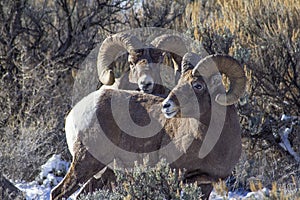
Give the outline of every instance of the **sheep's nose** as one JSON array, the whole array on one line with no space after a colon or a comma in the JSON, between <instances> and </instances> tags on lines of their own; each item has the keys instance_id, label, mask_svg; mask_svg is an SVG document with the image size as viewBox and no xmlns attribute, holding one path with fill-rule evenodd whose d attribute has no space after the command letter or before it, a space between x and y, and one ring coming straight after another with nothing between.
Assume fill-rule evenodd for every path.
<instances>
[{"instance_id":1,"label":"sheep's nose","mask_svg":"<svg viewBox=\"0 0 300 200\"><path fill-rule=\"evenodd\" d=\"M170 107L172 105L168 102L166 102L163 104L163 108L166 109Z\"/></svg>"}]
</instances>

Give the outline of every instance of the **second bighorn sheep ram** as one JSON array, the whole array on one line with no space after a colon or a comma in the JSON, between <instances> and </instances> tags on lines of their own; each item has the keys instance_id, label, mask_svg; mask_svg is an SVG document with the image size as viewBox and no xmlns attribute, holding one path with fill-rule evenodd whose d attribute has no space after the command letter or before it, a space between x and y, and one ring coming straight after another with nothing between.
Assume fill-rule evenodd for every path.
<instances>
[{"instance_id":1,"label":"second bighorn sheep ram","mask_svg":"<svg viewBox=\"0 0 300 200\"><path fill-rule=\"evenodd\" d=\"M139 90L146 93L161 94L165 94L165 88L163 85L160 75L164 54L169 53L179 67L183 56L187 52L187 48L182 38L177 35L168 34L164 34L156 38L147 46L131 33L117 33L109 37L104 40L100 48L98 56L97 65L99 80L105 85L113 85L113 88L131 90ZM128 53L129 73L126 73L118 79L115 79L112 63L120 53L125 51ZM173 69L179 71L181 69Z\"/></svg>"},{"instance_id":2,"label":"second bighorn sheep ram","mask_svg":"<svg viewBox=\"0 0 300 200\"><path fill-rule=\"evenodd\" d=\"M99 50L97 65L98 73L100 81L106 85L114 85L105 88L133 90L138 90L145 93L151 93L156 95L165 96L176 81L181 70L180 66L183 55L187 52L187 46L184 38L176 34L164 34L157 36L152 36L148 38L146 39L151 41L150 44L146 42L141 42L134 34L126 32L115 34L104 40ZM126 56L128 57L127 61L129 65L129 71L124 73L120 78L115 78L113 62L120 53L123 53L127 51ZM102 186L97 186L101 182L97 180L97 175L88 181L79 193L91 191ZM173 69L169 66L165 66L164 59L168 57L172 59L174 64ZM171 81L171 86L162 81L163 74L167 75L167 80ZM111 176L112 173L108 170L100 177ZM103 173L102 169L99 173ZM152 41L150 38L154 38Z\"/></svg>"},{"instance_id":3,"label":"second bighorn sheep ram","mask_svg":"<svg viewBox=\"0 0 300 200\"><path fill-rule=\"evenodd\" d=\"M196 55L190 53L185 55L182 66L182 74L177 85L170 93L166 99L149 94L144 94L134 91L117 90L104 88L90 94L77 104L68 115L66 122L66 133L69 149L73 157L72 163L68 172L62 182L51 191L51 199L58 199L69 196L79 188L79 184L85 182L101 169L105 168L115 159L125 165L141 159L141 155L148 154L150 162L157 162L160 158L165 157L170 161L170 166L177 169L186 168L186 182L197 181L201 187L204 194L203 198L208 199L212 189L212 182L225 178L230 175L240 156L241 150L241 133L238 115L234 104L244 92L246 80L243 70L236 60L229 56L217 55L209 56L199 61ZM122 122L122 113L113 113L127 105L129 109L130 118L142 128L153 122L158 129L157 134L147 137L132 136L118 126ZM219 71L228 77L231 84L228 93L224 89ZM145 128L143 134L152 130ZM129 122L127 116L126 117L124 124ZM171 145L172 151L166 151Z\"/></svg>"}]
</instances>

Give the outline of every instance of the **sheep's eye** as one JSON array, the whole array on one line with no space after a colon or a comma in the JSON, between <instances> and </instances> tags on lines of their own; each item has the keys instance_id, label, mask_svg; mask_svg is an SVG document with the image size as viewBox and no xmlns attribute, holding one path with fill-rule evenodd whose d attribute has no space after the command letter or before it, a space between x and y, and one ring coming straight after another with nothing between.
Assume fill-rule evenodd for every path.
<instances>
[{"instance_id":1,"label":"sheep's eye","mask_svg":"<svg viewBox=\"0 0 300 200\"><path fill-rule=\"evenodd\" d=\"M193 88L194 88L198 90L202 90L204 87L204 85L202 83L196 82L194 83L193 84Z\"/></svg>"}]
</instances>

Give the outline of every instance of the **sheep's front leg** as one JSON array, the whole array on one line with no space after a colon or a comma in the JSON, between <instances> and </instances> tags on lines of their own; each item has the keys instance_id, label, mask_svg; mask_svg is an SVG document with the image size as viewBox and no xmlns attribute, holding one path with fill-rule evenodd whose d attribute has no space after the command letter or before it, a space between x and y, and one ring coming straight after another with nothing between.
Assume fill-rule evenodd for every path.
<instances>
[{"instance_id":1,"label":"sheep's front leg","mask_svg":"<svg viewBox=\"0 0 300 200\"><path fill-rule=\"evenodd\" d=\"M203 195L201 198L203 200L208 200L211 192L212 192L213 188L213 186L210 182L210 184L199 184L199 185L201 189L201 191Z\"/></svg>"},{"instance_id":2,"label":"sheep's front leg","mask_svg":"<svg viewBox=\"0 0 300 200\"><path fill-rule=\"evenodd\" d=\"M52 200L56 200L60 199L67 198L71 195L77 190L78 190L80 186L79 184L83 184L88 180L100 170L106 166L104 165L92 156L80 142L76 142L75 147L76 149L74 157L70 167L66 175L62 181L54 188L52 189L50 199Z\"/></svg>"},{"instance_id":3,"label":"sheep's front leg","mask_svg":"<svg viewBox=\"0 0 300 200\"><path fill-rule=\"evenodd\" d=\"M215 179L205 174L197 174L197 172L195 173L188 173L186 179L188 183L192 183L197 182L198 185L201 189L201 193L204 195L200 198L203 200L208 200L211 192L212 192L213 189L213 185L212 185L215 181Z\"/></svg>"}]
</instances>

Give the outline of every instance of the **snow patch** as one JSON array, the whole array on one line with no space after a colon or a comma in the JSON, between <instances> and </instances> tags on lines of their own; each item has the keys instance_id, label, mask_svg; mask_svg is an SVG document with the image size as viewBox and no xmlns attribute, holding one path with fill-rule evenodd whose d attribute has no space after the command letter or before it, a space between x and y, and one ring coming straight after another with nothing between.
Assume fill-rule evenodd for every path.
<instances>
[{"instance_id":1,"label":"snow patch","mask_svg":"<svg viewBox=\"0 0 300 200\"><path fill-rule=\"evenodd\" d=\"M290 133L292 132L294 126L298 119L298 117L294 116L288 116L283 114L281 118L281 121L292 121L291 126L289 127L281 127L283 128L279 129L279 133L281 140L281 141L279 144L281 147L291 155L292 155L297 162L300 162L300 156L296 153L292 147L292 146L288 138Z\"/></svg>"},{"instance_id":2,"label":"snow patch","mask_svg":"<svg viewBox=\"0 0 300 200\"><path fill-rule=\"evenodd\" d=\"M247 200L251 199L255 200L266 199L266 197L269 197L269 189L265 188L262 188L264 189L254 192L247 192L243 190L244 191L230 191L227 196L223 196L219 195L213 190L210 196L209 200L225 200L223 199L230 200Z\"/></svg>"},{"instance_id":3,"label":"snow patch","mask_svg":"<svg viewBox=\"0 0 300 200\"><path fill-rule=\"evenodd\" d=\"M281 135L280 133L281 139L281 143L278 144L287 151L288 151L290 155L292 155L297 162L300 162L300 156L296 153L292 147L292 146L288 138L289 134L292 132L292 128L285 128L285 129Z\"/></svg>"},{"instance_id":4,"label":"snow patch","mask_svg":"<svg viewBox=\"0 0 300 200\"><path fill-rule=\"evenodd\" d=\"M53 186L57 185L60 182L67 171L69 167L69 163L65 161L61 160L61 156L59 155L53 155L45 164L41 166L41 171L39 175L36 179L36 180L28 183L23 181L21 182L15 182L15 186L25 193L26 195L26 200L33 200L37 199L42 200L46 200L50 199L50 192Z\"/></svg>"}]
</instances>

